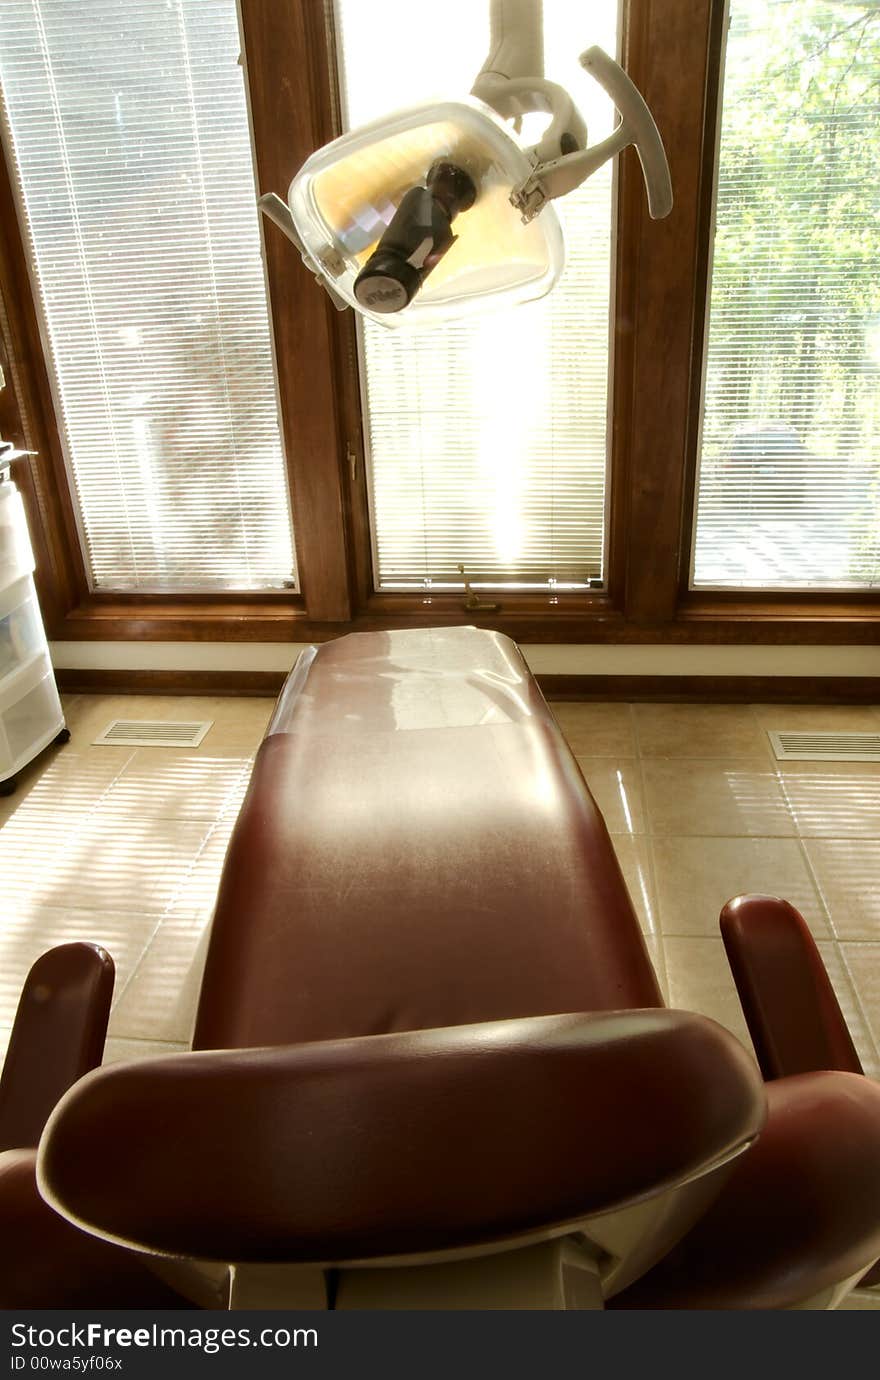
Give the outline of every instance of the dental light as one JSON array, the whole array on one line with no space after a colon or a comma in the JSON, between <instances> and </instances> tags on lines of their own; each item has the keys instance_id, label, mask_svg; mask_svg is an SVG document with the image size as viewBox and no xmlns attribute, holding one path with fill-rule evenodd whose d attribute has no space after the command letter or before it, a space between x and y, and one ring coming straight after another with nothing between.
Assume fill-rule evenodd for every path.
<instances>
[{"instance_id":1,"label":"dental light","mask_svg":"<svg viewBox=\"0 0 880 1380\"><path fill-rule=\"evenodd\" d=\"M465 314L495 302L518 303L544 296L556 283L565 261L562 231L551 201L576 189L614 155L633 143L640 157L651 217L663 218L673 207L668 165L658 129L641 95L618 64L595 46L581 55L580 63L612 97L621 119L611 136L589 147L586 126L567 91L543 77L542 0L491 0L491 50L468 99L415 106L347 133L313 154L291 181L287 205L274 192L259 198L260 209L287 234L340 310L348 306L386 326L420 325ZM542 111L551 117L539 143L524 148L517 136L524 115Z\"/></svg>"}]
</instances>

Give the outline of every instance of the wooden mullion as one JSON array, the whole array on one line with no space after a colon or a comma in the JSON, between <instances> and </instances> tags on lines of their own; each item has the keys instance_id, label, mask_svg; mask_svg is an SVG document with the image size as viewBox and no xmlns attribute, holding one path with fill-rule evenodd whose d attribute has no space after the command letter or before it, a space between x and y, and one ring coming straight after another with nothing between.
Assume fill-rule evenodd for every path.
<instances>
[{"instance_id":1,"label":"wooden mullion","mask_svg":"<svg viewBox=\"0 0 880 1380\"><path fill-rule=\"evenodd\" d=\"M358 330L357 320L352 310L331 313L331 346L341 451L344 458L343 487L350 580L354 606L362 612L373 593L372 539L366 466L366 446L361 394ZM324 60L319 63L315 86L318 107L316 114L322 134L322 143L328 142L343 133L338 35L333 6L328 0L318 0L326 18L320 50Z\"/></svg>"},{"instance_id":2,"label":"wooden mullion","mask_svg":"<svg viewBox=\"0 0 880 1380\"><path fill-rule=\"evenodd\" d=\"M672 215L660 222L649 220L639 164L633 149L623 155L621 170L621 221L629 237L621 252L620 272L630 312L628 338L617 368L631 368L630 412L619 420L628 444L629 481L624 608L628 620L662 622L674 620L678 598L685 494L684 473L689 421L701 199L702 161L711 29L716 0L641 0L630 4L624 57L628 71L653 112L668 151L675 199Z\"/></svg>"},{"instance_id":3,"label":"wooden mullion","mask_svg":"<svg viewBox=\"0 0 880 1380\"><path fill-rule=\"evenodd\" d=\"M633 417L635 295L640 208L631 170L618 158L616 170L616 240L614 246L614 282L609 430L610 469L607 496L609 511L606 574L608 594L615 608L622 611L626 601L631 503L633 485L631 428ZM621 17L620 60L627 68L639 41L637 14L632 0L623 0Z\"/></svg>"},{"instance_id":4,"label":"wooden mullion","mask_svg":"<svg viewBox=\"0 0 880 1380\"><path fill-rule=\"evenodd\" d=\"M340 428L340 443L344 461L343 487L350 580L354 608L360 613L367 612L375 591L371 519L367 470L367 451L362 403L358 327L354 311L333 312L331 318L331 343L336 401ZM314 114L322 133L322 143L328 142L343 132L338 34L332 5L325 0L312 0L312 4L325 14L325 27L320 52L324 57L314 83L318 106Z\"/></svg>"},{"instance_id":5,"label":"wooden mullion","mask_svg":"<svg viewBox=\"0 0 880 1380\"><path fill-rule=\"evenodd\" d=\"M301 584L311 617L324 621L345 621L351 612L342 472L342 423L338 413L334 346L333 305L303 265L295 248L275 225L264 223L264 238L285 444L288 462ZM286 199L289 183L309 155L324 142L326 124L326 50L323 5L312 0L241 0L240 11L259 192L274 192Z\"/></svg>"},{"instance_id":6,"label":"wooden mullion","mask_svg":"<svg viewBox=\"0 0 880 1380\"><path fill-rule=\"evenodd\" d=\"M727 13L727 0L713 0L709 18L702 149L701 153L693 301L693 324L690 355L689 403L684 441L684 466L678 582L679 600L686 598L690 587L691 555L694 542L695 509L698 458L704 390L704 356L708 323L708 301L712 254L716 188L716 169Z\"/></svg>"}]
</instances>

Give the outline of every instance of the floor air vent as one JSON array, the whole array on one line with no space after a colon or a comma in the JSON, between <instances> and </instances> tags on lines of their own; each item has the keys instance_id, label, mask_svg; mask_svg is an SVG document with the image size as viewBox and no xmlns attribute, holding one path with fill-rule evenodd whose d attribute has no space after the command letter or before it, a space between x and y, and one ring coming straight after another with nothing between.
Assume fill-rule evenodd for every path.
<instances>
[{"instance_id":1,"label":"floor air vent","mask_svg":"<svg viewBox=\"0 0 880 1380\"><path fill-rule=\"evenodd\" d=\"M850 762L880 762L880 733L862 732L839 732L817 733L767 731L778 760Z\"/></svg>"},{"instance_id":2,"label":"floor air vent","mask_svg":"<svg viewBox=\"0 0 880 1380\"><path fill-rule=\"evenodd\" d=\"M118 719L109 724L94 741L94 745L110 745L121 746L194 748L199 746L212 725L213 721L196 722L132 720Z\"/></svg>"}]
</instances>

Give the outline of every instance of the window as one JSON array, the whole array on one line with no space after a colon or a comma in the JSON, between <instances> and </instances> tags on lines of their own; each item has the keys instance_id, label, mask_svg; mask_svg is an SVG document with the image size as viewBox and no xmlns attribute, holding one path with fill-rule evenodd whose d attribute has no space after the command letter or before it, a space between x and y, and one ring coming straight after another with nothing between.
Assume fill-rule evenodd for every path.
<instances>
[{"instance_id":1,"label":"window","mask_svg":"<svg viewBox=\"0 0 880 1380\"><path fill-rule=\"evenodd\" d=\"M0 10L0 63L10 157L17 173L35 290L42 313L58 416L91 586L97 590L180 590L294 587L296 579L290 512L282 453L235 0L5 0Z\"/></svg>"},{"instance_id":2,"label":"window","mask_svg":"<svg viewBox=\"0 0 880 1380\"><path fill-rule=\"evenodd\" d=\"M373 543L373 573L376 590L460 587L459 563L476 584L526 589L581 588L601 582L605 567L609 321L611 288L612 172L608 166L576 192L555 203L565 230L567 261L562 281L545 300L473 322L452 323L434 332L392 333L367 321L359 329ZM339 0L337 29L348 125L359 125L399 107L416 104L435 94L453 98L467 95L489 49L488 4L449 0L413 55L413 7L398 0ZM577 21L568 0L544 0L546 73L571 91L595 141L610 131L613 112L609 101L578 66L578 53L593 41L616 52L617 0L603 0Z\"/></svg>"},{"instance_id":3,"label":"window","mask_svg":"<svg viewBox=\"0 0 880 1380\"><path fill-rule=\"evenodd\" d=\"M877 268L877 168L880 163L880 8L864 0L731 0L726 59L693 576L694 587L781 589L865 589L880 586L880 275Z\"/></svg>"},{"instance_id":4,"label":"window","mask_svg":"<svg viewBox=\"0 0 880 1380\"><path fill-rule=\"evenodd\" d=\"M877 638L880 307L871 202L878 158L878 6L865 0L730 0L730 44L720 0L600 0L587 8L544 0L547 73L571 90L597 141L611 122L610 102L578 66L579 51L597 41L619 56L653 111L669 154L676 204L667 221L650 222L635 151L557 204L569 252L563 280L544 301L417 336L372 329L335 310L279 229L263 226L270 333L254 189L283 195L298 167L341 128L402 105L467 93L487 52L490 0L451 0L425 20L404 0L239 0L243 69L233 0L9 0L0 7L0 68L6 101L5 157L0 173L0 359L10 362L0 406L3 431L39 454L18 468L38 555L40 594L52 639L303 642L357 629L477 620L529 643L868 643ZM494 590L477 610L463 597L459 563L472 583ZM723 88L720 171L713 137ZM274 352L285 455L279 439Z\"/></svg>"}]
</instances>

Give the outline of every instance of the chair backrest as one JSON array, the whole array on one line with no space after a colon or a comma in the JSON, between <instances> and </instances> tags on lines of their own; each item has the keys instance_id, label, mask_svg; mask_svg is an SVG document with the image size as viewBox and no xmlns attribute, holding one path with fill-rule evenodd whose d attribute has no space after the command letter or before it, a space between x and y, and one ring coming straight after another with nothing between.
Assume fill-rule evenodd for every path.
<instances>
[{"instance_id":1,"label":"chair backrest","mask_svg":"<svg viewBox=\"0 0 880 1380\"><path fill-rule=\"evenodd\" d=\"M501 635L469 628L348 635L307 655L288 683L258 757L223 872L201 994L194 1048L235 1048L449 1026L504 1018L660 1006L661 997L605 824L516 644Z\"/></svg>"}]
</instances>

